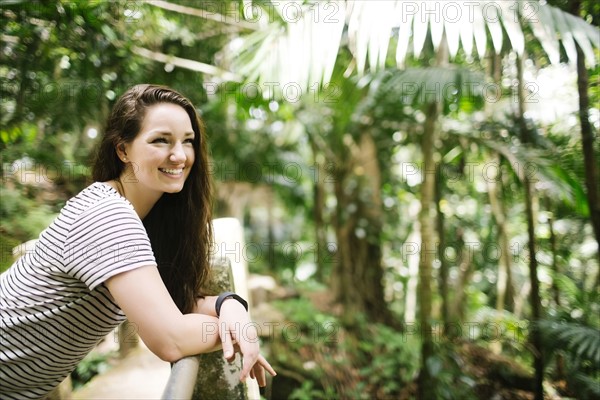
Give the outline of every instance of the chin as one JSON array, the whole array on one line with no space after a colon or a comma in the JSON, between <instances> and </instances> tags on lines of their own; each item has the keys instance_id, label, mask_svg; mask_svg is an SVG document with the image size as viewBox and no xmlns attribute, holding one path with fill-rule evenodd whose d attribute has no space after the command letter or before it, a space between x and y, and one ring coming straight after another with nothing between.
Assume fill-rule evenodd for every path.
<instances>
[{"instance_id":1,"label":"chin","mask_svg":"<svg viewBox=\"0 0 600 400\"><path fill-rule=\"evenodd\" d=\"M181 192L183 188L183 186L175 188L170 188L165 190L165 193L170 193L172 194Z\"/></svg>"}]
</instances>

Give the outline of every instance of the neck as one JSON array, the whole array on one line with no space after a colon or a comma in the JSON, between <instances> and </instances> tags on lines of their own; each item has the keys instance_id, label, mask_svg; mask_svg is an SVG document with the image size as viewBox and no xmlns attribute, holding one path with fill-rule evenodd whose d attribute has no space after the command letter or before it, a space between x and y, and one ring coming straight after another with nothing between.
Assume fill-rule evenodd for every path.
<instances>
[{"instance_id":1,"label":"neck","mask_svg":"<svg viewBox=\"0 0 600 400\"><path fill-rule=\"evenodd\" d=\"M108 182L107 183L114 188L131 203L140 219L143 220L163 194L162 192L158 192L148 191L141 188L139 182L128 182L128 180L119 178Z\"/></svg>"}]
</instances>

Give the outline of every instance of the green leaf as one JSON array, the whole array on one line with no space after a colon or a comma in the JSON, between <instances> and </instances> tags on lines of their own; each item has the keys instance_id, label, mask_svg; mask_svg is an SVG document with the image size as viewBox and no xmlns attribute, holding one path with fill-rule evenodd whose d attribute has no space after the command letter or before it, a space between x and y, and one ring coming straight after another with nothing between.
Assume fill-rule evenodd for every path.
<instances>
[{"instance_id":1,"label":"green leaf","mask_svg":"<svg viewBox=\"0 0 600 400\"><path fill-rule=\"evenodd\" d=\"M487 36L485 26L485 22L483 16L480 12L475 12L474 15L473 28L473 32L476 46L479 58L481 59L485 56L487 45Z\"/></svg>"},{"instance_id":2,"label":"green leaf","mask_svg":"<svg viewBox=\"0 0 600 400\"><path fill-rule=\"evenodd\" d=\"M460 26L457 22L452 22L444 18L444 27L445 31L449 54L452 59L455 58L459 48L460 42Z\"/></svg>"},{"instance_id":3,"label":"green leaf","mask_svg":"<svg viewBox=\"0 0 600 400\"><path fill-rule=\"evenodd\" d=\"M576 323L548 321L540 321L537 326L540 331L553 348L558 349L563 348L570 352L578 358L583 358L593 361L596 365L600 364L600 331L595 328Z\"/></svg>"},{"instance_id":4,"label":"green leaf","mask_svg":"<svg viewBox=\"0 0 600 400\"><path fill-rule=\"evenodd\" d=\"M559 36L562 44L566 52L568 59L572 62L576 62L577 58L577 54L573 37L569 25L566 20L566 13L557 8L550 8L556 24L555 25L558 31Z\"/></svg>"},{"instance_id":5,"label":"green leaf","mask_svg":"<svg viewBox=\"0 0 600 400\"><path fill-rule=\"evenodd\" d=\"M484 9L483 3L477 6L476 14L482 14L482 18L486 21L486 25L489 31L496 54L499 54L502 49L503 41L503 33L500 22L501 15L499 15L496 7L490 7L486 8L486 14L487 15L483 16Z\"/></svg>"},{"instance_id":6,"label":"green leaf","mask_svg":"<svg viewBox=\"0 0 600 400\"><path fill-rule=\"evenodd\" d=\"M596 60L592 46L594 43L598 48L598 39L600 36L600 31L596 31L595 42L594 40L591 44L588 38L588 28L582 19L574 16L570 14L566 14L565 17L567 23L574 37L584 54L587 64L591 66L597 64L598 60Z\"/></svg>"},{"instance_id":7,"label":"green leaf","mask_svg":"<svg viewBox=\"0 0 600 400\"><path fill-rule=\"evenodd\" d=\"M539 11L535 17L527 18L535 36L538 38L551 63L556 64L560 63L560 56L559 43L556 34L556 28L550 7L543 6L538 7ZM521 14L525 12L526 3L523 3Z\"/></svg>"},{"instance_id":8,"label":"green leaf","mask_svg":"<svg viewBox=\"0 0 600 400\"><path fill-rule=\"evenodd\" d=\"M442 361L439 357L435 356L434 356L427 358L426 365L428 370L431 376L435 378L442 370L443 365Z\"/></svg>"},{"instance_id":9,"label":"green leaf","mask_svg":"<svg viewBox=\"0 0 600 400\"><path fill-rule=\"evenodd\" d=\"M425 41L427 35L429 14L423 14L418 17L413 19L413 30L412 34L413 40L413 54L415 58L418 58L422 52Z\"/></svg>"},{"instance_id":10,"label":"green leaf","mask_svg":"<svg viewBox=\"0 0 600 400\"><path fill-rule=\"evenodd\" d=\"M500 19L505 29L511 43L511 48L518 53L516 54L522 55L525 47L525 41L522 29L519 23L515 18L517 10L514 6L518 7L518 2L510 2L502 1L497 3L501 6L502 10Z\"/></svg>"},{"instance_id":11,"label":"green leaf","mask_svg":"<svg viewBox=\"0 0 600 400\"><path fill-rule=\"evenodd\" d=\"M108 25L104 24L101 29L104 34L106 37L110 42L114 42L117 40L117 36L114 30Z\"/></svg>"},{"instance_id":12,"label":"green leaf","mask_svg":"<svg viewBox=\"0 0 600 400\"><path fill-rule=\"evenodd\" d=\"M409 45L411 26L413 18L413 14L409 14L403 15L400 12L399 18L401 22L399 27L398 40L396 51L396 63L399 68L403 68L407 57L407 53Z\"/></svg>"},{"instance_id":13,"label":"green leaf","mask_svg":"<svg viewBox=\"0 0 600 400\"><path fill-rule=\"evenodd\" d=\"M461 14L455 20L426 12L423 4L415 7L405 7L402 1L366 2L325 2L339 8L335 14L335 20L324 24L326 18L312 19L311 9L320 9L319 16L327 15L326 5L311 3L304 4L306 17L289 24L285 32L266 29L268 33L261 46L245 47L240 58L247 64L247 76L283 82L297 82L305 89L316 82L325 84L331 75L335 61L345 39L353 57L348 70L355 68L359 76L366 74L368 61L371 72L384 68L389 45L394 32L398 32L395 57L398 68L404 68L410 48L415 60L423 54L427 36L431 38L434 50L438 51L441 41L445 38L450 56L454 58L458 53L461 45L468 57L472 54L474 44L480 59L487 53L488 39L496 53L500 53L505 45L504 36L508 38L510 48L519 54L523 54L525 47L524 27L529 26L552 63L560 62L560 45L561 41L571 63L576 60L575 39L585 52L587 63L594 66L598 61L593 54L593 48L598 46L598 29L581 19L549 5L532 2L485 1L474 4L453 3ZM310 71L308 79L292 71ZM278 21L271 23L280 27L285 21ZM348 20L346 35L342 35L345 25Z\"/></svg>"}]
</instances>

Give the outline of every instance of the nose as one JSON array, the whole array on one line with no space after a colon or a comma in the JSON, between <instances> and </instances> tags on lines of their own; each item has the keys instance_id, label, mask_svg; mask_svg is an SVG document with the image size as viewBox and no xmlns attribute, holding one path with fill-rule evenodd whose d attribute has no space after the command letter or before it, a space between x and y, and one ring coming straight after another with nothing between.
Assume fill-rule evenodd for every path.
<instances>
[{"instance_id":1,"label":"nose","mask_svg":"<svg viewBox=\"0 0 600 400\"><path fill-rule=\"evenodd\" d=\"M185 162L187 158L185 152L181 143L176 143L173 147L171 153L169 157L169 159L172 163L177 164Z\"/></svg>"}]
</instances>

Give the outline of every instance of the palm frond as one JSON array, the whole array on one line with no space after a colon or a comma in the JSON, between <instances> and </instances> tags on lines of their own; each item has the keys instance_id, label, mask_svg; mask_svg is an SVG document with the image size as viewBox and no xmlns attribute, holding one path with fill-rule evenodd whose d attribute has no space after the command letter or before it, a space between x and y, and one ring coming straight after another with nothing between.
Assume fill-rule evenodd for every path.
<instances>
[{"instance_id":1,"label":"palm frond","mask_svg":"<svg viewBox=\"0 0 600 400\"><path fill-rule=\"evenodd\" d=\"M592 377L587 375L583 373L575 373L573 376L573 380L577 384L581 386L577 391L585 396L590 399L596 398L600 398L600 376Z\"/></svg>"},{"instance_id":2,"label":"palm frond","mask_svg":"<svg viewBox=\"0 0 600 400\"><path fill-rule=\"evenodd\" d=\"M408 58L420 58L429 36L435 50L445 39L451 58L455 57L461 47L466 55L483 58L488 51L500 52L507 45L521 56L526 48L524 28L528 26L547 54L551 64L560 62L561 44L570 62L577 60L576 42L583 51L588 65L595 65L599 62L592 49L599 47L600 30L581 19L540 1L516 2L497 1L411 2L402 0L366 1L338 1L310 2L301 4L302 12L297 20L287 21L281 16L271 23L285 29L266 29L269 37L265 38L263 33L254 32L242 38L247 44L243 45L237 58L232 61L232 68L240 74L243 65L252 66L244 71L247 76L267 77L281 84L293 82L306 90L316 83L320 85L329 82L339 50L346 44L354 58L352 62L359 75L365 74L368 65L372 73L385 67L391 40L396 37L395 59L398 67L403 69ZM264 39L257 48L254 37L258 35ZM307 75L301 71L310 71Z\"/></svg>"},{"instance_id":3,"label":"palm frond","mask_svg":"<svg viewBox=\"0 0 600 400\"><path fill-rule=\"evenodd\" d=\"M590 215L584 190L580 182L573 178L568 171L553 162L553 157L545 150L524 145L514 146L495 139L484 138L478 132L468 131L449 130L447 134L465 139L471 142L475 143L500 154L504 157L519 179L523 180L526 176L538 187L548 192L551 196L563 199L567 203L574 207L581 216Z\"/></svg>"},{"instance_id":4,"label":"palm frond","mask_svg":"<svg viewBox=\"0 0 600 400\"><path fill-rule=\"evenodd\" d=\"M596 365L600 365L600 331L595 328L576 323L550 321L544 320L537 323L537 328L550 346L555 349L565 349L577 358L590 360Z\"/></svg>"},{"instance_id":5,"label":"palm frond","mask_svg":"<svg viewBox=\"0 0 600 400\"><path fill-rule=\"evenodd\" d=\"M246 76L248 81L273 84L282 88L288 85L298 86L303 90L307 90L315 84L321 85L330 81L341 43L342 35L345 24L345 2L319 2L303 7L301 14L293 18L284 3L275 2L276 7L269 7L268 11L252 17L258 20L257 24L265 26L247 35L236 38L232 48L227 52L225 63L238 73ZM276 12L278 19L271 16Z\"/></svg>"},{"instance_id":6,"label":"palm frond","mask_svg":"<svg viewBox=\"0 0 600 400\"><path fill-rule=\"evenodd\" d=\"M484 75L465 68L449 67L431 67L427 68L409 68L404 70L386 71L379 81L377 86L371 95L375 103L380 104L384 103L400 107L407 105L425 104L432 101L443 103L454 101L462 96L481 97L483 94L481 89L485 81Z\"/></svg>"}]
</instances>

